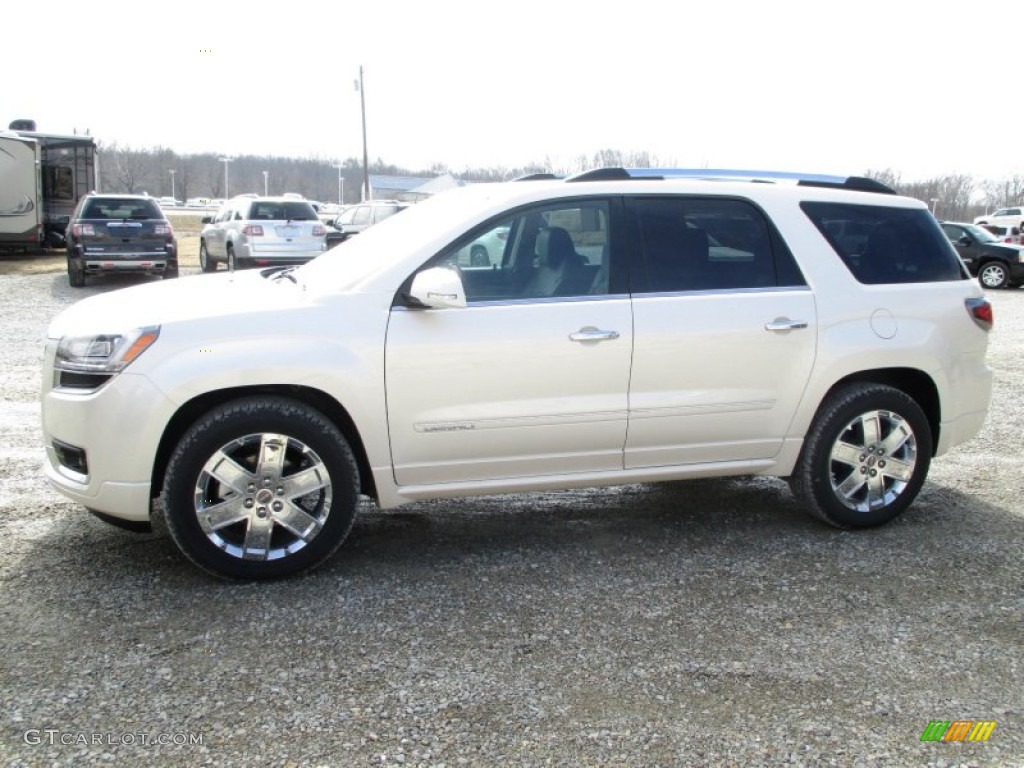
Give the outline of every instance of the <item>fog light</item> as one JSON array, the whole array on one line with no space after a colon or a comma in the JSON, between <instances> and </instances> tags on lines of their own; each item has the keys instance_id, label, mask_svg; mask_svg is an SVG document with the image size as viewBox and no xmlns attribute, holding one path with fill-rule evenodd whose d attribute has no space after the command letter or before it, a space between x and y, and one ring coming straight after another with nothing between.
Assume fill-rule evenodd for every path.
<instances>
[{"instance_id":1,"label":"fog light","mask_svg":"<svg viewBox=\"0 0 1024 768\"><path fill-rule=\"evenodd\" d=\"M84 476L88 476L88 468L85 450L56 440L54 440L53 445L56 457L61 466L71 471Z\"/></svg>"}]
</instances>

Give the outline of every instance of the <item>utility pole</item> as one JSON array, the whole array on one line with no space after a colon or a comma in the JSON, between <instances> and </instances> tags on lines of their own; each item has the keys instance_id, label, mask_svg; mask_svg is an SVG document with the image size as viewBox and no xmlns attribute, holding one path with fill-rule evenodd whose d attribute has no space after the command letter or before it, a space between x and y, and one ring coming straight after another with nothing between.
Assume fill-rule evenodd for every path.
<instances>
[{"instance_id":1,"label":"utility pole","mask_svg":"<svg viewBox=\"0 0 1024 768\"><path fill-rule=\"evenodd\" d=\"M175 194L175 177L176 169L169 169L169 173L171 177L171 186L172 184L171 195L172 199L176 199Z\"/></svg>"},{"instance_id":2,"label":"utility pole","mask_svg":"<svg viewBox=\"0 0 1024 768\"><path fill-rule=\"evenodd\" d=\"M224 164L225 178L225 183L224 198L227 199L229 198L228 189L228 164L234 160L231 158L226 157L222 157L218 160Z\"/></svg>"},{"instance_id":3,"label":"utility pole","mask_svg":"<svg viewBox=\"0 0 1024 768\"><path fill-rule=\"evenodd\" d=\"M363 149L363 167L364 173L363 196L363 200L370 200L370 189L368 171L368 157L366 127L365 92L363 82L363 68L360 64L359 71L359 80L355 87L360 91L361 106Z\"/></svg>"}]
</instances>

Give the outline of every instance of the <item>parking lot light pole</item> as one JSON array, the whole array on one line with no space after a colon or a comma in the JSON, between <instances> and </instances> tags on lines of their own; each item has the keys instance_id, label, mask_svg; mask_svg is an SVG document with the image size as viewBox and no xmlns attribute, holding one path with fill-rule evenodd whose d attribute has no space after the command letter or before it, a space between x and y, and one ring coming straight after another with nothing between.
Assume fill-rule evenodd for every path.
<instances>
[{"instance_id":1,"label":"parking lot light pole","mask_svg":"<svg viewBox=\"0 0 1024 768\"><path fill-rule=\"evenodd\" d=\"M234 160L231 158L226 157L222 157L218 160L224 163L225 183L224 198L227 199L229 198L228 189L228 164Z\"/></svg>"},{"instance_id":2,"label":"parking lot light pole","mask_svg":"<svg viewBox=\"0 0 1024 768\"><path fill-rule=\"evenodd\" d=\"M934 217L936 212L937 206L938 201L939 203L939 198L930 198L932 213Z\"/></svg>"},{"instance_id":3,"label":"parking lot light pole","mask_svg":"<svg viewBox=\"0 0 1024 768\"><path fill-rule=\"evenodd\" d=\"M263 171L264 183L264 197L270 196L268 194L268 180L269 172L266 170Z\"/></svg>"},{"instance_id":4,"label":"parking lot light pole","mask_svg":"<svg viewBox=\"0 0 1024 768\"><path fill-rule=\"evenodd\" d=\"M176 173L175 169L169 169L169 173L171 178L171 186L172 184L171 195L172 199L176 199L175 192L175 173Z\"/></svg>"},{"instance_id":5,"label":"parking lot light pole","mask_svg":"<svg viewBox=\"0 0 1024 768\"><path fill-rule=\"evenodd\" d=\"M343 199L344 179L342 175L342 170L344 166L341 163L334 167L336 167L338 171L338 194L339 206L343 204Z\"/></svg>"}]
</instances>

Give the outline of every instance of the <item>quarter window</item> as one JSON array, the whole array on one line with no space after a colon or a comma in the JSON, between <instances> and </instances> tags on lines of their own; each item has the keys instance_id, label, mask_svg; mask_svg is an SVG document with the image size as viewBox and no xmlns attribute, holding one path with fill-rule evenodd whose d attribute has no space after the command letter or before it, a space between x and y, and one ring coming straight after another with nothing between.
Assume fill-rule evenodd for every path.
<instances>
[{"instance_id":1,"label":"quarter window","mask_svg":"<svg viewBox=\"0 0 1024 768\"><path fill-rule=\"evenodd\" d=\"M871 284L934 282L967 279L958 257L932 215L927 210L919 209L804 201L800 206L860 283Z\"/></svg>"}]
</instances>

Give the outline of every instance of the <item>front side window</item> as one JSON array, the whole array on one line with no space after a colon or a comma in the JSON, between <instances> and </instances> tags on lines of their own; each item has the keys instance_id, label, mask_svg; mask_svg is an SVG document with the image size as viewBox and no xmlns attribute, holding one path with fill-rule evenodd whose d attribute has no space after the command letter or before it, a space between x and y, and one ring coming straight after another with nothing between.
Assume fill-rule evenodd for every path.
<instances>
[{"instance_id":1,"label":"front side window","mask_svg":"<svg viewBox=\"0 0 1024 768\"><path fill-rule=\"evenodd\" d=\"M494 221L467 234L433 260L430 264L457 266L461 271L468 302L556 298L607 294L609 285L609 206L605 200L561 201L528 208Z\"/></svg>"},{"instance_id":2,"label":"front side window","mask_svg":"<svg viewBox=\"0 0 1024 768\"><path fill-rule=\"evenodd\" d=\"M360 206L353 211L353 216L349 222L355 225L370 224L371 212L370 206Z\"/></svg>"},{"instance_id":3,"label":"front side window","mask_svg":"<svg viewBox=\"0 0 1024 768\"><path fill-rule=\"evenodd\" d=\"M746 201L726 198L675 197L637 198L631 202L643 264L636 290L643 292L670 292L748 289L803 285L804 281L790 253L759 210Z\"/></svg>"},{"instance_id":4,"label":"front side window","mask_svg":"<svg viewBox=\"0 0 1024 768\"><path fill-rule=\"evenodd\" d=\"M859 282L867 284L883 284L933 282L967 279L963 269L947 238L930 213L922 209L804 201L801 207Z\"/></svg>"}]
</instances>

